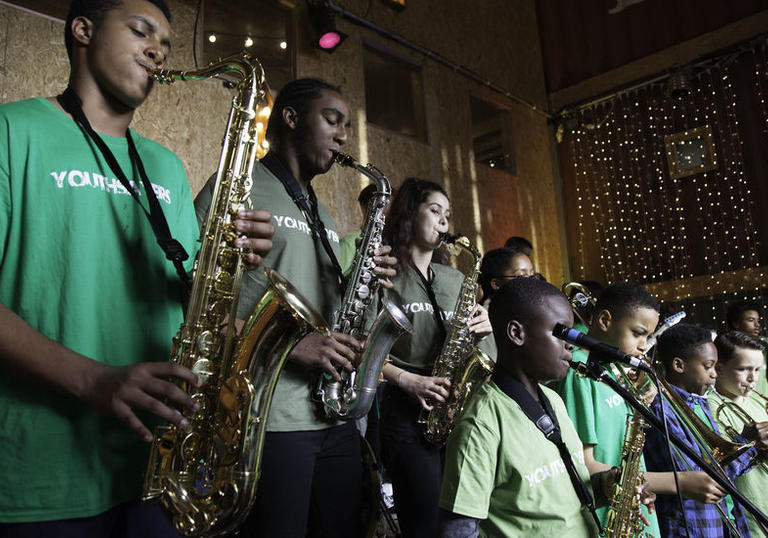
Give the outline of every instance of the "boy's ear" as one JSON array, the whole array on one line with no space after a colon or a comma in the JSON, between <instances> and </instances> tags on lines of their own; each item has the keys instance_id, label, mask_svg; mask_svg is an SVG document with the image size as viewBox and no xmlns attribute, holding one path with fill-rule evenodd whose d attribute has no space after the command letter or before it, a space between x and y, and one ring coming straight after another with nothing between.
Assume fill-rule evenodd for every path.
<instances>
[{"instance_id":1,"label":"boy's ear","mask_svg":"<svg viewBox=\"0 0 768 538\"><path fill-rule=\"evenodd\" d=\"M671 366L672 370L677 373L680 374L684 373L685 369L685 361L679 357L675 357L672 359Z\"/></svg>"},{"instance_id":2,"label":"boy's ear","mask_svg":"<svg viewBox=\"0 0 768 538\"><path fill-rule=\"evenodd\" d=\"M594 317L595 323L599 329L603 332L608 332L612 322L612 315L610 311L606 309L603 309Z\"/></svg>"},{"instance_id":3,"label":"boy's ear","mask_svg":"<svg viewBox=\"0 0 768 538\"><path fill-rule=\"evenodd\" d=\"M510 342L511 343L516 346L520 346L524 343L525 337L525 332L524 328L520 322L516 320L511 320L507 325L506 335Z\"/></svg>"},{"instance_id":4,"label":"boy's ear","mask_svg":"<svg viewBox=\"0 0 768 538\"><path fill-rule=\"evenodd\" d=\"M92 38L94 26L91 20L83 16L78 16L73 19L70 27L73 39L73 41L77 42L83 45L88 45Z\"/></svg>"},{"instance_id":5,"label":"boy's ear","mask_svg":"<svg viewBox=\"0 0 768 538\"><path fill-rule=\"evenodd\" d=\"M290 129L295 130L297 125L298 119L298 113L294 108L289 106L285 106L282 110L283 121Z\"/></svg>"},{"instance_id":6,"label":"boy's ear","mask_svg":"<svg viewBox=\"0 0 768 538\"><path fill-rule=\"evenodd\" d=\"M490 286L492 290L497 291L500 287L501 286L498 281L500 279L496 278L492 278L490 282Z\"/></svg>"}]
</instances>

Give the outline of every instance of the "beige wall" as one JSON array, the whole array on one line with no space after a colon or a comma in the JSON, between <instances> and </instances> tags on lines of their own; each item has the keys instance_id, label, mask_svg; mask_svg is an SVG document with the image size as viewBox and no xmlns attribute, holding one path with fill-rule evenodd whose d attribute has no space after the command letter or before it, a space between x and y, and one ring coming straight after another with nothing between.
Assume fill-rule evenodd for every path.
<instances>
[{"instance_id":1,"label":"beige wall","mask_svg":"<svg viewBox=\"0 0 768 538\"><path fill-rule=\"evenodd\" d=\"M299 46L296 59L298 76L319 76L341 86L352 111L352 130L345 150L363 162L373 162L386 173L395 186L410 174L443 182L452 198L455 229L475 239L484 251L501 245L509 235L522 235L533 239L537 269L558 285L566 272L561 255L564 243L556 191L560 186L554 171L550 132L543 116L394 43L340 19L339 28L351 36L331 56L307 46L309 27L302 1L297 1L296 16ZM477 4L458 0L434 2L410 2L407 10L397 13L374 1L369 15L376 23L473 70L494 83L531 102L544 104L546 95L534 4L525 0L485 0ZM173 149L185 163L194 193L216 166L230 96L215 80L158 88L138 112L133 127ZM38 95L53 95L63 89L69 68L63 45L62 24L0 4L0 102ZM373 41L422 66L429 140L426 144L365 123L362 54L363 39ZM510 109L518 174L513 176L473 163L469 98L471 93ZM358 227L357 194L364 182L354 171L336 169L315 181L319 196L328 203L342 233ZM174 51L170 67L191 68L194 1L168 0L174 17ZM356 13L365 13L369 0L345 0L344 7Z\"/></svg>"}]
</instances>

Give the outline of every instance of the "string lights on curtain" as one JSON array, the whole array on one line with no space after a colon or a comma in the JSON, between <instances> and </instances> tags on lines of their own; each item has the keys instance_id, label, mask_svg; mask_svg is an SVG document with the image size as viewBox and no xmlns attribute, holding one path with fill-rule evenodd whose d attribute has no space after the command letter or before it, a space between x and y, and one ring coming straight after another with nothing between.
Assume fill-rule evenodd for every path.
<instances>
[{"instance_id":1,"label":"string lights on curtain","mask_svg":"<svg viewBox=\"0 0 768 538\"><path fill-rule=\"evenodd\" d=\"M581 279L595 279L595 275L585 274L591 245L599 245L600 266L608 282L631 280L665 288L673 302L698 312L701 323L724 319L726 303L738 299L763 300L768 283L759 258L759 235L753 215L756 210L752 189L745 174L744 133L738 115L746 113L758 115L763 137L768 135L768 107L766 103L766 51L764 42L678 73L670 80L657 80L571 111L568 154L573 166L577 217L575 270ZM735 90L734 62L749 62L751 80L742 77L740 93ZM745 88L754 93L755 111L737 98ZM734 286L734 273L747 270L752 277ZM715 150L710 163L697 164L707 151L707 142ZM670 146L676 153L674 157L681 170L670 170ZM696 165L689 173L684 169L690 162Z\"/></svg>"}]
</instances>

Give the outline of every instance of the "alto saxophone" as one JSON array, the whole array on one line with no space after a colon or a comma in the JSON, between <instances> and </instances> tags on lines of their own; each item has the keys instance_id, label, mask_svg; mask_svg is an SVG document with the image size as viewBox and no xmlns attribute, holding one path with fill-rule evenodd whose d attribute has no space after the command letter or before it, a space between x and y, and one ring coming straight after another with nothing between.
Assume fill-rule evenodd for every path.
<instances>
[{"instance_id":1,"label":"alto saxophone","mask_svg":"<svg viewBox=\"0 0 768 538\"><path fill-rule=\"evenodd\" d=\"M243 251L234 247L233 242L238 236L234 223L238 210L250 206L251 170L255 160L266 154L265 126L271 104L262 66L245 53L227 58L194 72L158 71L153 76L159 81L169 83L175 80L199 80L226 73L239 78L224 139L211 206L201 236L202 243L196 261L190 299L183 324L173 340L170 360L194 371L203 383L199 388L183 382L179 385L200 406L196 413L187 416L187 428L170 425L156 428L143 486L143 500L158 499L178 531L187 536L213 536L234 532L250 511L256 490L267 417L275 384L289 352L302 337L313 330L330 334L324 321L287 281L274 271L267 270L268 288L238 336L235 332L236 308L243 269Z\"/></svg>"},{"instance_id":2,"label":"alto saxophone","mask_svg":"<svg viewBox=\"0 0 768 538\"><path fill-rule=\"evenodd\" d=\"M443 239L445 243L453 245L473 256L473 268L464 278L443 345L433 367L431 376L448 378L451 384L448 397L445 402L430 402L433 406L431 411L422 410L419 420L424 426L424 435L427 441L437 444L444 443L455 425L473 391L486 380L493 370L494 364L490 357L476 346L476 340L467 326L471 312L476 303L477 285L482 257L465 236L446 234Z\"/></svg>"},{"instance_id":3,"label":"alto saxophone","mask_svg":"<svg viewBox=\"0 0 768 538\"><path fill-rule=\"evenodd\" d=\"M335 315L333 330L348 335L365 342L362 358L354 372L340 371L341 381L334 381L327 373L320 376L314 397L320 403L326 417L350 420L361 418L367 414L374 400L382 369L394 342L404 333L413 333L413 326L401 309L385 297L381 298L382 306L370 330L365 331L365 313L380 285L373 273L375 266L373 258L375 251L382 243L382 233L385 222L384 213L392 193L389 181L385 175L372 164L362 166L351 157L342 153L337 153L334 161L341 165L354 168L372 181L377 188L369 203L366 217L341 306Z\"/></svg>"}]
</instances>

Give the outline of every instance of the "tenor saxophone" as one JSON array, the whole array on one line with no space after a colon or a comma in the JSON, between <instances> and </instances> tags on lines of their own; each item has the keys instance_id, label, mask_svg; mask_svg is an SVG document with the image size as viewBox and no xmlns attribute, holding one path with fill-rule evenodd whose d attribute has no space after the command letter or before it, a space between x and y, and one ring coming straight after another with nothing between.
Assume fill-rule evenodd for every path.
<instances>
[{"instance_id":1,"label":"tenor saxophone","mask_svg":"<svg viewBox=\"0 0 768 538\"><path fill-rule=\"evenodd\" d=\"M479 276L482 257L465 236L445 234L444 242L468 253L474 258L473 267L463 280L451 320L447 329L444 343L433 367L431 376L448 378L451 384L448 398L443 402L431 402L432 410L428 411L422 410L418 421L424 425L424 436L427 441L437 444L444 443L450 433L476 387L483 383L493 371L494 363L490 357L476 346L476 342L467 325L477 297L477 280Z\"/></svg>"},{"instance_id":2,"label":"tenor saxophone","mask_svg":"<svg viewBox=\"0 0 768 538\"><path fill-rule=\"evenodd\" d=\"M365 220L341 305L335 315L333 330L353 337L364 342L364 352L355 372L340 371L341 381L336 381L326 374L320 376L313 399L321 403L323 413L326 417L350 420L361 418L367 414L373 402L382 369L393 344L403 333L413 333L413 326L401 309L385 297L381 297L381 308L371 328L366 331L365 322L366 312L379 288L379 284L373 273L376 264L373 259L375 251L381 244L385 218L384 213L392 193L390 183L386 176L372 164L362 166L351 157L342 153L336 153L335 162L343 166L352 167L370 179L377 188L369 203Z\"/></svg>"},{"instance_id":3,"label":"tenor saxophone","mask_svg":"<svg viewBox=\"0 0 768 538\"><path fill-rule=\"evenodd\" d=\"M156 428L143 485L143 500L158 500L178 531L186 536L215 536L235 532L250 510L256 491L267 417L275 384L287 356L297 342L312 330L330 334L322 318L286 280L273 270L267 270L268 288L237 337L235 329L236 308L244 266L243 251L234 247L233 242L238 236L234 223L238 210L250 206L251 172L254 162L266 152L265 127L271 102L261 64L246 54L240 54L222 60L197 71L157 71L154 76L160 82L205 79L225 73L239 79L225 134L211 206L203 230L185 320L173 341L170 360L194 371L203 383L199 388L182 381L179 386L199 405L198 411L188 417L187 428L170 425Z\"/></svg>"}]
</instances>

